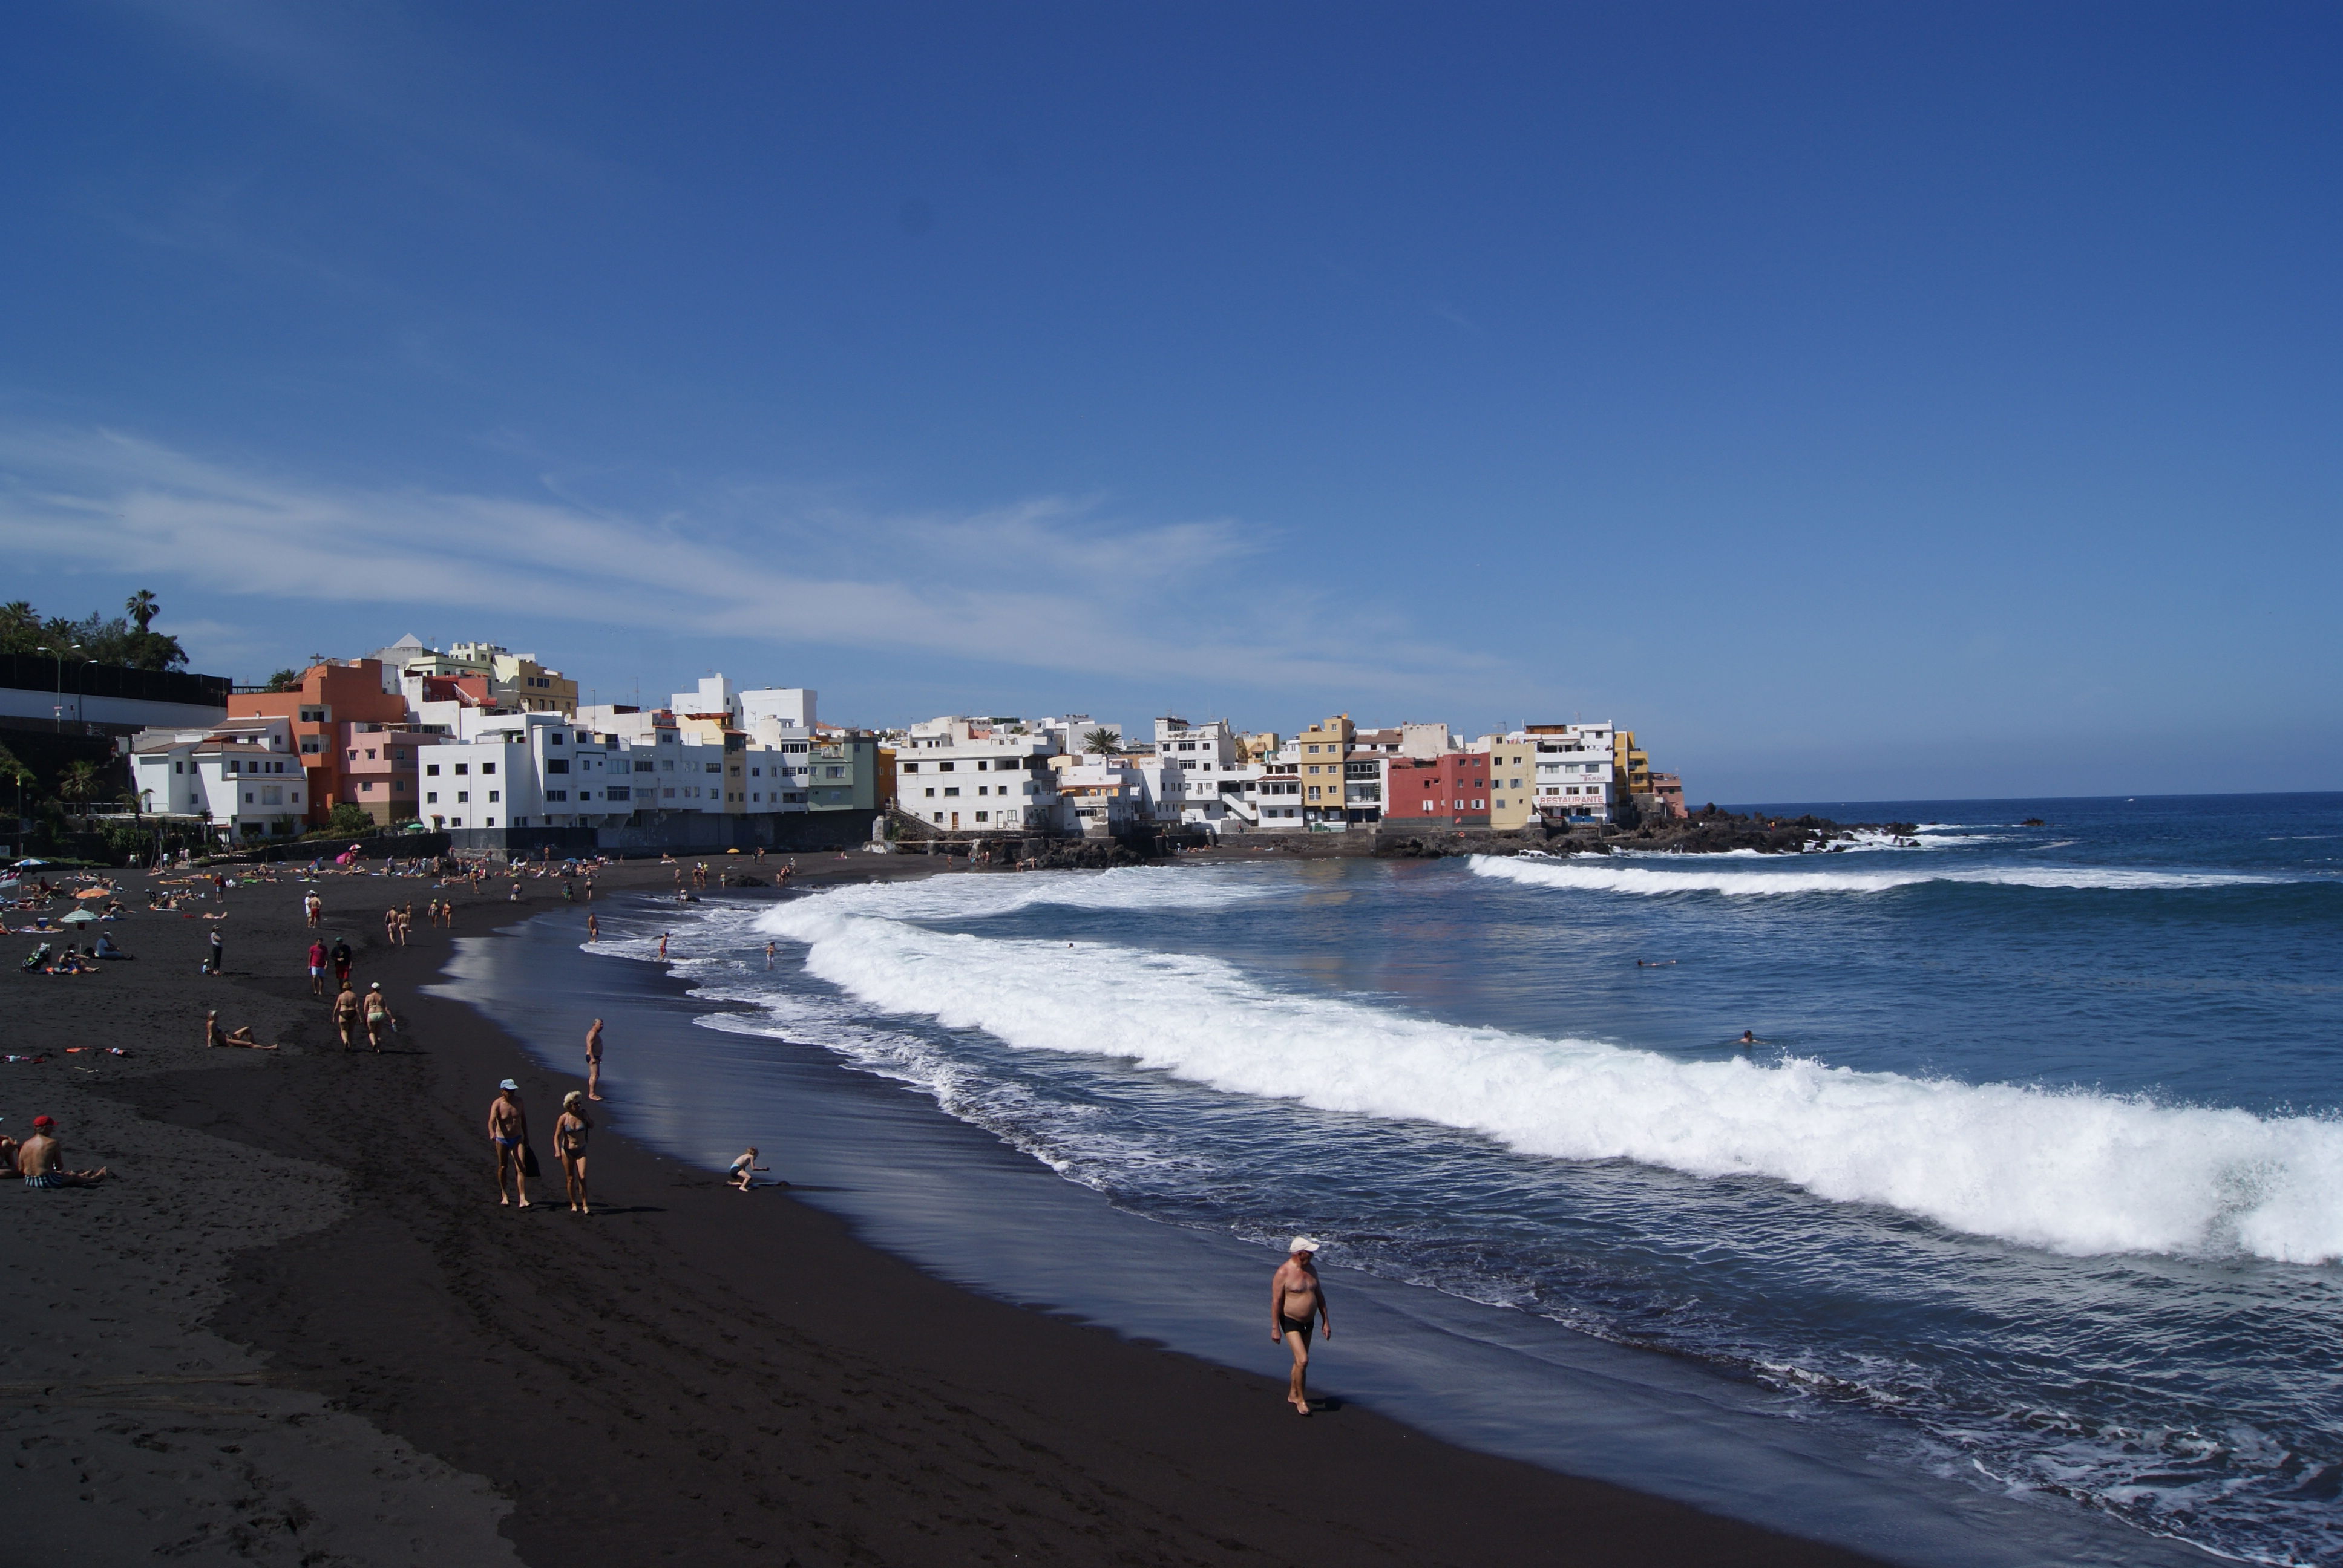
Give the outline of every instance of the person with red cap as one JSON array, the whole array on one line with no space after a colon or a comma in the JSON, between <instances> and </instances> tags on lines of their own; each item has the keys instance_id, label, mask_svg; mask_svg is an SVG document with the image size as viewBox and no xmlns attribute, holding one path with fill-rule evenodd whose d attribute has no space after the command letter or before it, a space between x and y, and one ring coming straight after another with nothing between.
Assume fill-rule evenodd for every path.
<instances>
[{"instance_id":1,"label":"person with red cap","mask_svg":"<svg viewBox=\"0 0 2343 1568\"><path fill-rule=\"evenodd\" d=\"M16 1152L16 1168L26 1188L41 1190L96 1185L111 1172L104 1167L93 1171L69 1171L63 1169L62 1148L56 1137L56 1125L53 1118L45 1114L34 1118L34 1136L24 1142Z\"/></svg>"}]
</instances>

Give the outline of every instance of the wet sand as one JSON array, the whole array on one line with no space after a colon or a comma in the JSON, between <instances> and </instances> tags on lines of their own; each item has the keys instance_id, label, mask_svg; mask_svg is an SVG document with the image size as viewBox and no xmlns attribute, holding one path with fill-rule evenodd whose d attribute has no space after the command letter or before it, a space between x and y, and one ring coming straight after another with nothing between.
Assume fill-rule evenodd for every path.
<instances>
[{"instance_id":1,"label":"wet sand","mask_svg":"<svg viewBox=\"0 0 2343 1568\"><path fill-rule=\"evenodd\" d=\"M305 977L300 886L289 877L228 893L226 976L196 973L209 920L139 913L108 928L135 959L85 979L14 975L5 1050L120 1043L135 1054L0 1066L0 1130L18 1131L42 1109L61 1118L72 1163L111 1163L122 1180L95 1192L0 1191L11 1278L37 1284L0 1297L10 1435L35 1462L5 1475L8 1514L72 1561L140 1562L168 1547L195 1561L649 1563L1855 1563L1864 1559L1622 1489L1452 1447L1353 1405L1300 1420L1282 1402L1282 1385L960 1291L855 1241L842 1222L770 1190L746 1196L602 1130L592 1141L593 1217L566 1211L549 1143L560 1094L583 1078L548 1074L472 1009L427 994L451 933L420 923L429 881L327 876L327 930L358 949L356 979L384 983L404 1026L385 1054L344 1055ZM546 1173L526 1213L496 1205L483 1120L498 1079L519 1081ZM453 934L476 936L562 898L554 880L527 880L524 903L462 892ZM926 875L924 859L799 857L801 878ZM287 1046L273 1053L204 1050L198 1030L206 1006ZM412 948L384 947L381 910L413 900L419 915ZM638 861L600 878L604 890L669 887L671 869Z\"/></svg>"}]
</instances>

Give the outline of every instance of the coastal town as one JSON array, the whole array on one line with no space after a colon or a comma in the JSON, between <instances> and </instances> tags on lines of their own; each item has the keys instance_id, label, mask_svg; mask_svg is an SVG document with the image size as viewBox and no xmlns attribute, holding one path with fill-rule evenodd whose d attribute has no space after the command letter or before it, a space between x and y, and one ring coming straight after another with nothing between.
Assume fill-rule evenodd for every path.
<instances>
[{"instance_id":1,"label":"coastal town","mask_svg":"<svg viewBox=\"0 0 2343 1568\"><path fill-rule=\"evenodd\" d=\"M320 658L261 683L74 658L42 647L0 655L0 720L27 750L47 749L79 783L78 820L124 825L186 845L228 849L322 832L438 834L461 851L646 851L997 839L1221 841L1256 835L1353 835L1617 829L1686 818L1681 779L1653 768L1634 731L1612 721L1545 721L1467 738L1437 720L1372 725L1335 713L1292 735L1165 713L1142 731L1088 716L947 715L894 729L824 722L809 687L744 687L717 673L657 704L590 702L559 668L488 640L431 648L411 635L362 655Z\"/></svg>"}]
</instances>

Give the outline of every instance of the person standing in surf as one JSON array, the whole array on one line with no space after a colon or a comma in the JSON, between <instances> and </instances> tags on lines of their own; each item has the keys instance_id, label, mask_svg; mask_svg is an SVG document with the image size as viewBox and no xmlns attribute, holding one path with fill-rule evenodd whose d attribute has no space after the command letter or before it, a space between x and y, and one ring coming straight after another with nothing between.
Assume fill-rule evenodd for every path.
<instances>
[{"instance_id":1,"label":"person standing in surf","mask_svg":"<svg viewBox=\"0 0 2343 1568\"><path fill-rule=\"evenodd\" d=\"M598 1102L604 1098L598 1092L601 1068L603 1020L596 1017L587 1032L585 1042L588 1071L587 1099Z\"/></svg>"},{"instance_id":2,"label":"person standing in surf","mask_svg":"<svg viewBox=\"0 0 2343 1568\"><path fill-rule=\"evenodd\" d=\"M1272 1338L1288 1345L1292 1360L1288 1402L1301 1415L1311 1415L1306 1382L1313 1314L1328 1341L1332 1338L1331 1319L1327 1312L1324 1289L1314 1270L1314 1253L1320 1243L1308 1236L1295 1236L1290 1243L1288 1260L1277 1269L1272 1279Z\"/></svg>"}]
</instances>

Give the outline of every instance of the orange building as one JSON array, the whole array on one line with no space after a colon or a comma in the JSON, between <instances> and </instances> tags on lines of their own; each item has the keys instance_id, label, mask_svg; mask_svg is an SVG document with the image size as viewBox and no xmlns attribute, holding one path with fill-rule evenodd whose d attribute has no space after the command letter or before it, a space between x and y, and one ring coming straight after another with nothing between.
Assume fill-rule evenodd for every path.
<instances>
[{"instance_id":1,"label":"orange building","mask_svg":"<svg viewBox=\"0 0 2343 1568\"><path fill-rule=\"evenodd\" d=\"M345 739L347 725L373 723L406 725L408 718L403 696L384 690L381 661L366 658L319 663L305 672L295 689L282 692L240 688L229 696L229 718L283 718L290 720L308 782L307 816L311 825L324 825L336 803L360 803L345 773Z\"/></svg>"}]
</instances>

